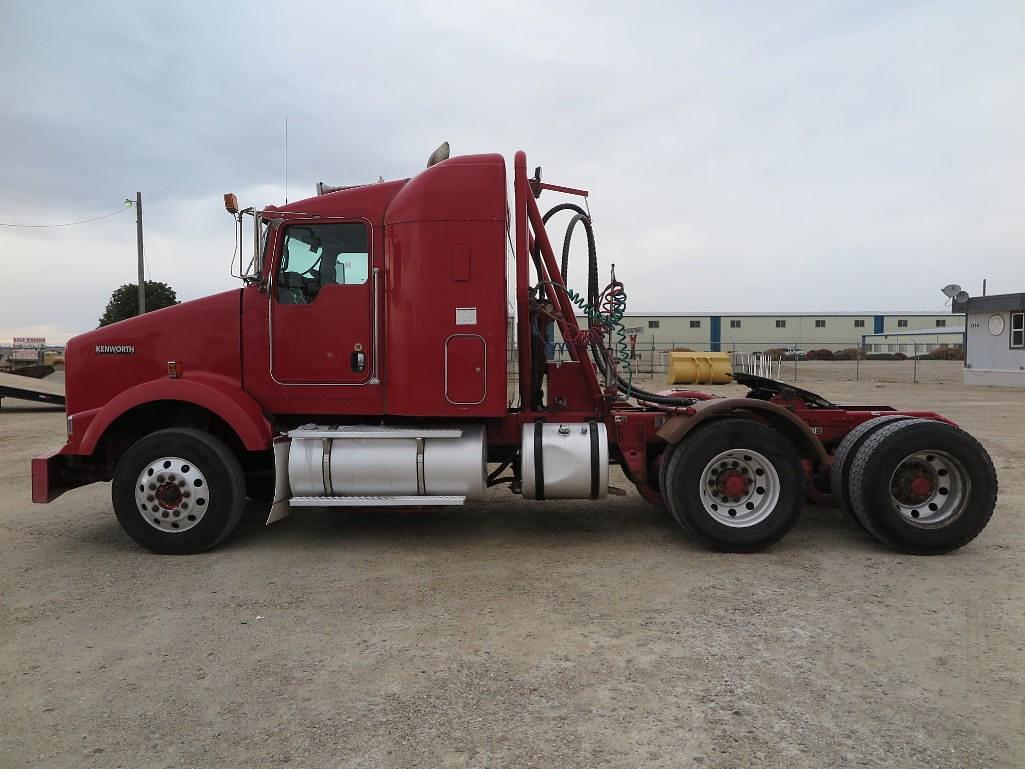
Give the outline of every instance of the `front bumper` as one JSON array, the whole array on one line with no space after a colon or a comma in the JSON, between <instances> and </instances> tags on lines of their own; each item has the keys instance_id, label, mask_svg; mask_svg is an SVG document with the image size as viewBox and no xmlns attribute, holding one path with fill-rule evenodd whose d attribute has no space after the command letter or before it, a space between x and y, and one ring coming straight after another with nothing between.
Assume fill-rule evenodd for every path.
<instances>
[{"instance_id":1,"label":"front bumper","mask_svg":"<svg viewBox=\"0 0 1025 769\"><path fill-rule=\"evenodd\" d=\"M62 453L62 450L39 456L33 458L31 464L32 486L32 502L37 503L49 503L68 490L95 482L110 479L105 470L89 462L89 458Z\"/></svg>"}]
</instances>

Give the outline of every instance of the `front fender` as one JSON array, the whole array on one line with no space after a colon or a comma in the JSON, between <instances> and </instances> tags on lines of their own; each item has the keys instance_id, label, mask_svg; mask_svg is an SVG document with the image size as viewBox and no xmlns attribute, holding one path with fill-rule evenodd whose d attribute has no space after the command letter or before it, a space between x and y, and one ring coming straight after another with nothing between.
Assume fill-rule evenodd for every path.
<instances>
[{"instance_id":1,"label":"front fender","mask_svg":"<svg viewBox=\"0 0 1025 769\"><path fill-rule=\"evenodd\" d=\"M258 403L231 379L208 374L199 374L175 379L168 378L149 381L132 387L116 396L100 409L90 421L76 453L88 455L93 453L102 436L114 421L131 409L155 401L178 401L197 405L218 416L232 428L246 449L254 452L271 448L273 432Z\"/></svg>"}]
</instances>

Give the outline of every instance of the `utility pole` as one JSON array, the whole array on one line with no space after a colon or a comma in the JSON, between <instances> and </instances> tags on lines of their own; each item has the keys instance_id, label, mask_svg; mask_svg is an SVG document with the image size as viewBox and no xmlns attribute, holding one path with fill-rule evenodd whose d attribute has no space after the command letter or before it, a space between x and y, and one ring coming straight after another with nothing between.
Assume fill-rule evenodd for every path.
<instances>
[{"instance_id":1,"label":"utility pole","mask_svg":"<svg viewBox=\"0 0 1025 769\"><path fill-rule=\"evenodd\" d=\"M136 196L135 205L137 213L137 246L138 268L138 297L139 315L146 313L145 302L144 250L143 237L143 216L141 192L137 192Z\"/></svg>"}]
</instances>

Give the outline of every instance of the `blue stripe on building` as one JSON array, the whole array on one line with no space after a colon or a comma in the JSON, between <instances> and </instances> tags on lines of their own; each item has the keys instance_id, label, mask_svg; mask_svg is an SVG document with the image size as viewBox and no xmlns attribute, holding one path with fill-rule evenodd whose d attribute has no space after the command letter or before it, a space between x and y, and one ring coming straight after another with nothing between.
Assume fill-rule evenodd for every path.
<instances>
[{"instance_id":1,"label":"blue stripe on building","mask_svg":"<svg viewBox=\"0 0 1025 769\"><path fill-rule=\"evenodd\" d=\"M710 316L710 351L715 352L721 352L721 316Z\"/></svg>"},{"instance_id":2,"label":"blue stripe on building","mask_svg":"<svg viewBox=\"0 0 1025 769\"><path fill-rule=\"evenodd\" d=\"M884 315L874 315L874 333L877 334L883 333L884 329Z\"/></svg>"}]
</instances>

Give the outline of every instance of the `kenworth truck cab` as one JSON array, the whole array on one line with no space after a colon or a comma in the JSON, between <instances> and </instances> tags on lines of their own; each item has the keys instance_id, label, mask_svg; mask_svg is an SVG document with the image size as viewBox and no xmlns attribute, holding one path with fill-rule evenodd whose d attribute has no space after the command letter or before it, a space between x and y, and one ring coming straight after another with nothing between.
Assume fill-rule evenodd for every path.
<instances>
[{"instance_id":1,"label":"kenworth truck cab","mask_svg":"<svg viewBox=\"0 0 1025 769\"><path fill-rule=\"evenodd\" d=\"M996 478L988 455L974 439L937 414L873 406L845 406L774 380L734 374L750 391L742 398L685 391L651 393L633 385L621 343L625 290L615 277L599 291L593 223L584 207L564 201L542 215L537 202L545 192L580 199L588 192L542 182L540 168L530 177L522 151L513 158L514 200L507 200L506 163L501 155L433 156L428 169L409 179L345 188L320 188L321 195L281 206L240 211L232 195L225 202L238 223L251 215L256 239L244 286L81 334L66 345L67 443L56 452L32 460L32 500L45 503L84 483L111 481L113 509L128 535L155 552L180 553L208 550L228 536L240 520L247 496L272 503L268 523L284 517L292 507L423 507L481 501L489 487L501 484L529 499L603 498L608 492L609 464L617 464L646 500L667 508L688 535L721 550L753 551L775 542L792 527L806 500L838 504L877 539L909 552L938 553L960 547L982 531L995 506ZM564 212L587 238L589 259L586 297L564 285L569 236L559 266L545 224ZM547 361L543 334L554 324L566 345L568 360ZM511 304L506 272L515 276Z\"/></svg>"}]
</instances>

